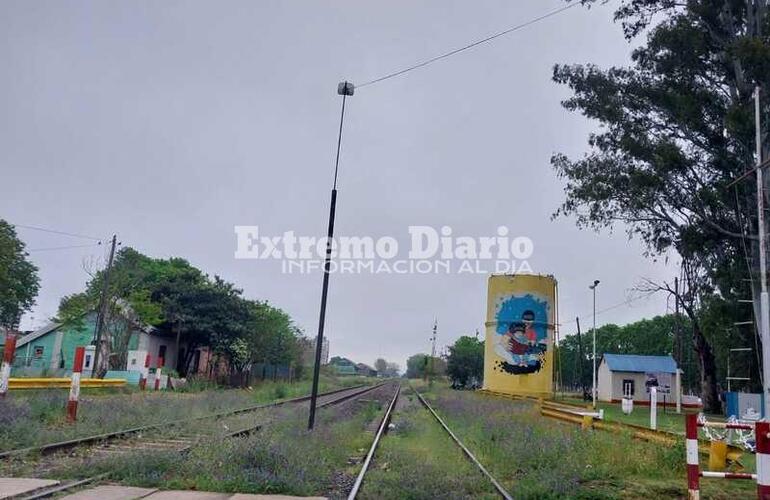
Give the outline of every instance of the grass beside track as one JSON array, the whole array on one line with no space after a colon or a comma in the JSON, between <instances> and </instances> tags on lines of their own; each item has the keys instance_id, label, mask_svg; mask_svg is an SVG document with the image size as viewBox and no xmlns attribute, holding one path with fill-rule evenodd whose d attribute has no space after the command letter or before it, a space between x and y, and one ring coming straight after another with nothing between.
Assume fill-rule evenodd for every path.
<instances>
[{"instance_id":1,"label":"grass beside track","mask_svg":"<svg viewBox=\"0 0 770 500\"><path fill-rule=\"evenodd\" d=\"M299 495L325 495L335 498L345 497L354 479L358 463L365 454L373 436L368 429L380 416L393 393L391 385L364 394L338 406L319 409L314 432L307 431L307 402L297 406L276 408L271 415L273 421L258 432L242 437L225 439L220 435L211 436L185 454L159 450L143 450L112 457L87 457L47 471L46 477L75 478L111 471L110 479L126 485L234 493L257 493Z\"/></svg>"},{"instance_id":2,"label":"grass beside track","mask_svg":"<svg viewBox=\"0 0 770 500\"><path fill-rule=\"evenodd\" d=\"M95 394L82 393L78 411L78 421L73 424L66 423L65 412L68 391L62 389L13 391L5 398L0 400L0 451L4 451L157 423L205 415L210 413L307 395L310 391L310 381L305 380L291 384L280 382L263 382L247 390L208 389L199 392L149 391L144 392L136 391L107 395L102 392ZM323 377L320 384L321 392L359 384L362 379L355 377L343 378Z\"/></svg>"},{"instance_id":3,"label":"grass beside track","mask_svg":"<svg viewBox=\"0 0 770 500\"><path fill-rule=\"evenodd\" d=\"M589 499L636 498L678 498L687 497L684 444L669 448L634 439L629 435L596 431L584 431L576 426L551 420L541 416L535 404L496 398L468 391L454 391L438 383L431 388L423 387L422 391L433 407L486 467L517 498L572 498ZM756 484L750 481L731 481L715 479L702 479L702 498L748 498L755 494ZM702 459L704 467L708 460Z\"/></svg>"}]
</instances>

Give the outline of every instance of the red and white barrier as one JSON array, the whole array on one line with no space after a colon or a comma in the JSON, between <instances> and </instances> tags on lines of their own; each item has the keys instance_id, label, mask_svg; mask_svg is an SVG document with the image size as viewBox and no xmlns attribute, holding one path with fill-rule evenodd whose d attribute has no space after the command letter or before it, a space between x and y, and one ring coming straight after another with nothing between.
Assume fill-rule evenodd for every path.
<instances>
[{"instance_id":1,"label":"red and white barrier","mask_svg":"<svg viewBox=\"0 0 770 500\"><path fill-rule=\"evenodd\" d=\"M770 500L770 422L757 422L755 426L749 424L729 422L712 422L698 421L698 414L686 414L686 454L688 489L688 499L693 500L700 500L700 488L699 483L700 477L711 478L746 480L757 480L757 495L760 500ZM757 474L745 473L706 471L701 471L699 463L698 427L714 427L726 429L754 430L756 438L756 464Z\"/></svg>"},{"instance_id":2,"label":"red and white barrier","mask_svg":"<svg viewBox=\"0 0 770 500\"><path fill-rule=\"evenodd\" d=\"M139 386L142 391L146 389L147 380L149 376L149 369L151 362L151 358L150 354L146 354L145 363L142 371L139 382Z\"/></svg>"},{"instance_id":3,"label":"red and white barrier","mask_svg":"<svg viewBox=\"0 0 770 500\"><path fill-rule=\"evenodd\" d=\"M162 357L158 359L158 365L156 369L155 375L155 379L154 388L157 391L161 389L160 385L162 368L164 363L164 359Z\"/></svg>"},{"instance_id":4,"label":"red and white barrier","mask_svg":"<svg viewBox=\"0 0 770 500\"><path fill-rule=\"evenodd\" d=\"M16 346L16 335L9 332L6 336L4 347L2 364L0 366L0 397L5 397L8 391L11 368L14 359Z\"/></svg>"},{"instance_id":5,"label":"red and white barrier","mask_svg":"<svg viewBox=\"0 0 770 500\"><path fill-rule=\"evenodd\" d=\"M80 389L81 375L83 367L83 363L85 354L85 347L80 346L76 348L74 357L69 397L67 405L67 422L75 422L77 418L77 411Z\"/></svg>"},{"instance_id":6,"label":"red and white barrier","mask_svg":"<svg viewBox=\"0 0 770 500\"><path fill-rule=\"evenodd\" d=\"M698 434L698 418L697 414L686 414L686 460L688 487L688 498L691 500L698 500L700 496L699 480L700 476L699 466Z\"/></svg>"},{"instance_id":7,"label":"red and white barrier","mask_svg":"<svg viewBox=\"0 0 770 500\"><path fill-rule=\"evenodd\" d=\"M764 421L756 423L755 433L756 441L757 494L759 499L764 500L770 500L770 423Z\"/></svg>"}]
</instances>

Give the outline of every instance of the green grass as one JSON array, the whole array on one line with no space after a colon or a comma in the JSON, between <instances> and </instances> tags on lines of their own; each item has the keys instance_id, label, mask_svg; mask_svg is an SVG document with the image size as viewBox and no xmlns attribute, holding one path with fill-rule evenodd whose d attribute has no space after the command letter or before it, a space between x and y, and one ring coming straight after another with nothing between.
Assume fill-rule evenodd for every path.
<instances>
[{"instance_id":1,"label":"green grass","mask_svg":"<svg viewBox=\"0 0 770 500\"><path fill-rule=\"evenodd\" d=\"M68 391L55 389L34 391L12 392L0 402L0 451L42 444L128 428L205 415L210 413L306 395L310 392L310 380L304 380L292 383L266 381L247 389L211 389L199 392L149 391L120 392L108 395L101 392L96 395L83 392L78 410L78 422L71 424L66 422L65 411ZM354 377L340 378L323 376L318 386L321 392L363 383L361 378Z\"/></svg>"},{"instance_id":2,"label":"green grass","mask_svg":"<svg viewBox=\"0 0 770 500\"><path fill-rule=\"evenodd\" d=\"M483 476L465 457L435 420L412 395L402 393L402 397L410 402L393 416L392 423L396 426L382 440L373 463L366 477L359 497L366 499L478 498L499 498Z\"/></svg>"},{"instance_id":3,"label":"green grass","mask_svg":"<svg viewBox=\"0 0 770 500\"><path fill-rule=\"evenodd\" d=\"M492 397L465 391L452 391L445 387L435 386L431 389L424 389L435 408L465 443L502 483L519 498L666 498L686 496L686 481L684 443L670 448L635 440L628 434L616 434L597 430L585 431L574 425L543 418L532 403ZM756 488L753 483L712 479L702 481L705 498L733 498L750 496Z\"/></svg>"},{"instance_id":4,"label":"green grass","mask_svg":"<svg viewBox=\"0 0 770 500\"><path fill-rule=\"evenodd\" d=\"M604 410L605 418L608 421L625 423L637 425L649 428L650 422L650 407L635 404L631 414L627 415L622 412L620 403L597 402L597 407ZM677 414L675 408L671 407L663 409L662 404L657 409L657 429L680 434L684 434L685 428L685 412ZM579 399L569 398L557 398L556 401L574 404L584 407L590 407L590 403L586 403ZM721 415L706 414L708 421L725 421L725 417Z\"/></svg>"}]
</instances>

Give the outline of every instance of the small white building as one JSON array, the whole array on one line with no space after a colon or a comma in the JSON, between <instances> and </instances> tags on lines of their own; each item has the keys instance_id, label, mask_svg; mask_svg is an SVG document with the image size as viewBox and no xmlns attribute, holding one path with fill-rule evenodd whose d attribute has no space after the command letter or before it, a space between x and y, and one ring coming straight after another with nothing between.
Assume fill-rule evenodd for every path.
<instances>
[{"instance_id":1,"label":"small white building","mask_svg":"<svg viewBox=\"0 0 770 500\"><path fill-rule=\"evenodd\" d=\"M670 356L604 354L598 367L597 382L598 399L607 402L620 402L625 394L630 395L634 401L642 404L649 403L650 395L650 387L656 386L658 394L658 404L675 405L679 389L678 368L674 359Z\"/></svg>"}]
</instances>

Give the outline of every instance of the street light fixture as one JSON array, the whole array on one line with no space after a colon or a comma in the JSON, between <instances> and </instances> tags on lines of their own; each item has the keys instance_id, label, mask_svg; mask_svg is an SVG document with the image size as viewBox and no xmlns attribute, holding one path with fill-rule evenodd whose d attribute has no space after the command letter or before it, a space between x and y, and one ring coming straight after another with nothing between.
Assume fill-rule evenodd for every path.
<instances>
[{"instance_id":1,"label":"street light fixture","mask_svg":"<svg viewBox=\"0 0 770 500\"><path fill-rule=\"evenodd\" d=\"M593 345L593 360L592 383L592 405L595 410L597 404L597 378L596 355L596 289L600 282L599 280L595 280L589 287L593 292L593 327L592 331Z\"/></svg>"}]
</instances>

